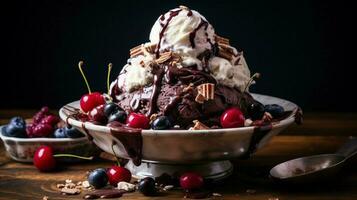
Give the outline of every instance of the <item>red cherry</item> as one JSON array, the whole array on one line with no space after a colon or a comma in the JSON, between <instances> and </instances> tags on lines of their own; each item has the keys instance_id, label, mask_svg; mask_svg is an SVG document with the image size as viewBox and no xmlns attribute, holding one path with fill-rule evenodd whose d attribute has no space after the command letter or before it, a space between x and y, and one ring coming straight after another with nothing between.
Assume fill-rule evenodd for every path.
<instances>
[{"instance_id":1,"label":"red cherry","mask_svg":"<svg viewBox=\"0 0 357 200\"><path fill-rule=\"evenodd\" d=\"M57 116L53 115L49 115L43 118L42 119L40 123L44 124L48 124L52 126L56 126L57 124L60 120Z\"/></svg>"},{"instance_id":2,"label":"red cherry","mask_svg":"<svg viewBox=\"0 0 357 200\"><path fill-rule=\"evenodd\" d=\"M107 119L106 115L105 117L104 108L104 104L100 105L99 105L94 108L90 111L88 116L89 118L89 120L97 122L104 124L106 123Z\"/></svg>"},{"instance_id":3,"label":"red cherry","mask_svg":"<svg viewBox=\"0 0 357 200\"><path fill-rule=\"evenodd\" d=\"M126 122L129 127L136 128L148 129L150 125L150 121L149 120L145 115L138 113L130 113L128 117L127 118Z\"/></svg>"},{"instance_id":4,"label":"red cherry","mask_svg":"<svg viewBox=\"0 0 357 200\"><path fill-rule=\"evenodd\" d=\"M47 146L40 146L36 151L33 158L33 162L36 168L41 171L50 171L54 169L56 165L56 162L53 155L53 151L51 147Z\"/></svg>"},{"instance_id":5,"label":"red cherry","mask_svg":"<svg viewBox=\"0 0 357 200\"><path fill-rule=\"evenodd\" d=\"M114 186L118 185L116 184L122 181L126 182L130 182L131 178L131 172L127 169L123 167L117 166L113 166L107 171L107 175L109 179L109 183Z\"/></svg>"},{"instance_id":6,"label":"red cherry","mask_svg":"<svg viewBox=\"0 0 357 200\"><path fill-rule=\"evenodd\" d=\"M202 187L204 183L203 177L200 175L194 172L188 172L181 175L180 180L180 184L183 189L188 190L198 189Z\"/></svg>"},{"instance_id":7,"label":"red cherry","mask_svg":"<svg viewBox=\"0 0 357 200\"><path fill-rule=\"evenodd\" d=\"M221 115L220 120L221 126L224 128L233 128L240 127L244 126L245 118L242 112L239 108L231 108L227 110Z\"/></svg>"},{"instance_id":8,"label":"red cherry","mask_svg":"<svg viewBox=\"0 0 357 200\"><path fill-rule=\"evenodd\" d=\"M94 92L92 93L83 95L80 100L80 106L83 111L84 112L86 113L90 111L97 106L105 103L104 97L98 92Z\"/></svg>"}]
</instances>

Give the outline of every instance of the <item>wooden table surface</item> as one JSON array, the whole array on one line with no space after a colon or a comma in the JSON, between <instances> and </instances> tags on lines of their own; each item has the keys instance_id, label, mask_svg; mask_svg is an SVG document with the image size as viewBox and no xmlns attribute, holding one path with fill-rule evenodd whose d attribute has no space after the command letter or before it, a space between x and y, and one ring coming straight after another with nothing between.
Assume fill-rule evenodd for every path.
<instances>
[{"instance_id":1,"label":"wooden table surface","mask_svg":"<svg viewBox=\"0 0 357 200\"><path fill-rule=\"evenodd\" d=\"M332 153L350 136L357 136L357 113L306 113L304 117L304 124L301 126L293 125L278 136L274 137L268 145L261 149L251 158L247 160L240 160L234 161L235 166L235 170L232 176L226 180L222 184L215 187L213 191L223 195L220 197L210 197L209 199L270 200L301 199L337 200L338 199L357 199L357 159L350 160L340 173L338 178L331 178L323 183L318 183L311 185L304 185L296 186L286 185L282 186L276 184L268 178L268 173L271 167L283 161L302 156L323 153ZM30 164L24 164L16 162L7 157L2 143L0 146L0 199L42 199L44 195L52 199L82 199L83 194L72 196L63 196L56 188L56 183L62 183L67 179L71 179L75 181L83 181L87 171L100 167L109 167L114 162L100 159L94 161L67 165L64 165L60 171L49 173L40 173ZM36 111L0 110L0 124L7 123L8 119L15 115L19 115L25 117L29 117ZM165 195L158 197L150 197L153 199L183 199L183 193L179 190L175 190L166 193ZM151 199L146 197L137 192L126 194L120 199Z\"/></svg>"}]
</instances>

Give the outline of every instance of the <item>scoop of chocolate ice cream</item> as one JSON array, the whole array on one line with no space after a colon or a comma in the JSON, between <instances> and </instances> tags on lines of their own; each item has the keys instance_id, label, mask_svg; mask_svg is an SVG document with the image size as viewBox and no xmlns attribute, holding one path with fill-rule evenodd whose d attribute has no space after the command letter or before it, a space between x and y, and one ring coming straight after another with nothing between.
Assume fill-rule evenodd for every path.
<instances>
[{"instance_id":1,"label":"scoop of chocolate ice cream","mask_svg":"<svg viewBox=\"0 0 357 200\"><path fill-rule=\"evenodd\" d=\"M190 68L185 68L181 69L171 66L157 66L159 69L166 68L166 71L160 71L162 79L159 84L147 86L130 93L122 93L118 90L113 90L114 101L118 103L124 109L136 112L140 112L149 116L154 113L160 115L164 115L170 117L174 124L183 127L190 126L194 120L199 120L210 126L219 125L219 118L221 113L229 107L239 107L245 112L245 108L254 101L254 100L249 93L242 93L239 89L233 88L218 84L215 84L214 95L213 99L200 103L195 100L198 93L197 86L204 83L211 83L216 81L207 73ZM155 86L157 91L159 90L156 101L152 101L153 93ZM151 109L153 113L148 113ZM150 105L152 102L156 105Z\"/></svg>"}]
</instances>

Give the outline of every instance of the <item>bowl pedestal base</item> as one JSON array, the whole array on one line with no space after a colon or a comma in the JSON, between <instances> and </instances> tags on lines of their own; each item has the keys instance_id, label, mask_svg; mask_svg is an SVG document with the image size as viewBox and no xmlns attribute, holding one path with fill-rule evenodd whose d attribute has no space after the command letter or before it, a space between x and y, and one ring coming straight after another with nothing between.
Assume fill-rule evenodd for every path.
<instances>
[{"instance_id":1,"label":"bowl pedestal base","mask_svg":"<svg viewBox=\"0 0 357 200\"><path fill-rule=\"evenodd\" d=\"M204 163L194 164L169 164L157 162L143 161L140 166L135 166L130 160L125 167L130 170L132 174L140 178L147 177L157 177L165 173L169 174L173 177L179 177L182 173L190 171L191 172L196 172L200 174L205 178L213 180L218 181L227 177L232 174L233 170L233 166L231 162L226 160L227 161L217 161Z\"/></svg>"}]
</instances>

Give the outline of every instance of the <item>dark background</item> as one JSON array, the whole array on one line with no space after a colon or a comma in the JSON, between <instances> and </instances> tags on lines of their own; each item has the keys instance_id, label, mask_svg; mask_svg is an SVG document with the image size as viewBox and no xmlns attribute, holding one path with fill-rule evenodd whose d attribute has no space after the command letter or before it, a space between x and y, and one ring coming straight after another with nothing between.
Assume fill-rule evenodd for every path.
<instances>
[{"instance_id":1,"label":"dark background","mask_svg":"<svg viewBox=\"0 0 357 200\"><path fill-rule=\"evenodd\" d=\"M1 6L1 58L1 101L0 108L39 108L44 104L56 109L67 103L78 99L87 91L77 67L78 60L84 59L86 73L93 90L105 92L107 65L110 61L114 64L112 79L116 77L122 66L126 63L129 49L148 40L151 27L159 15L182 4L198 11L208 19L218 34L230 38L232 45L243 49L249 66L252 72L259 72L263 75L256 85L252 87L251 91L285 98L297 103L306 111L357 111L354 85L355 81L353 55L353 49L349 48L351 31L356 24L348 7L343 1L334 2L288 1L140 1L67 1L13 1L9 4Z\"/></svg>"}]
</instances>

